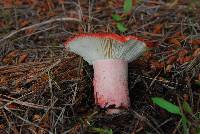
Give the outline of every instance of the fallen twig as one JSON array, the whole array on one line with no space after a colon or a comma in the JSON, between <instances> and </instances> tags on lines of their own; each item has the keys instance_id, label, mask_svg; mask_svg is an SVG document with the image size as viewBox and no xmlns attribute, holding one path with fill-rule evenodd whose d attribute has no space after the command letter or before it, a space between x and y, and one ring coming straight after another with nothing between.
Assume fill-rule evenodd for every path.
<instances>
[{"instance_id":1,"label":"fallen twig","mask_svg":"<svg viewBox=\"0 0 200 134\"><path fill-rule=\"evenodd\" d=\"M1 39L0 38L0 42L2 42L7 39L17 34L18 33L26 30L29 29L42 26L43 25L55 22L62 21L69 21L82 22L80 20L75 18L71 18L67 17L68 18L55 18L45 21L43 21L43 22L32 25L25 27L22 28L18 30L16 30L12 32L6 36Z\"/></svg>"}]
</instances>

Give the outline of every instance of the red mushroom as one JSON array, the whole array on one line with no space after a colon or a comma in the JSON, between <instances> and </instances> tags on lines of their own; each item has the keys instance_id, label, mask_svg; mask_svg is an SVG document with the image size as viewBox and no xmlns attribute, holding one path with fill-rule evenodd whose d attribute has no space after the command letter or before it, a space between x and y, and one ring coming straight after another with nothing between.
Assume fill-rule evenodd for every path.
<instances>
[{"instance_id":1,"label":"red mushroom","mask_svg":"<svg viewBox=\"0 0 200 134\"><path fill-rule=\"evenodd\" d=\"M121 111L121 109L126 109L130 107L127 76L128 76L128 63L136 59L144 53L148 49L145 43L136 37L132 36L122 36L115 34L104 34L81 34L71 39L65 43L65 47L69 50L83 57L83 59L87 61L90 65L93 65L94 71L94 80L93 78L94 91L95 103L102 108L109 108L107 112L111 114L113 113L117 113Z\"/></svg>"}]
</instances>

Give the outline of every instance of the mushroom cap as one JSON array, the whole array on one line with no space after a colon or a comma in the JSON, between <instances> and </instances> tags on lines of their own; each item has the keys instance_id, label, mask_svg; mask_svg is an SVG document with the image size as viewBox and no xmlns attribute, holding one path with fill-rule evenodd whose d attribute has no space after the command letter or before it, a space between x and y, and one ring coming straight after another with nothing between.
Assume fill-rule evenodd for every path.
<instances>
[{"instance_id":1,"label":"mushroom cap","mask_svg":"<svg viewBox=\"0 0 200 134\"><path fill-rule=\"evenodd\" d=\"M147 49L147 47L145 43L136 37L134 36L122 36L115 34L109 34L103 33L105 34L81 34L71 39L65 43L65 47L70 51L75 53L83 57L84 61L85 59L91 66L96 60L111 59L121 59L130 62L136 59L144 53Z\"/></svg>"}]
</instances>

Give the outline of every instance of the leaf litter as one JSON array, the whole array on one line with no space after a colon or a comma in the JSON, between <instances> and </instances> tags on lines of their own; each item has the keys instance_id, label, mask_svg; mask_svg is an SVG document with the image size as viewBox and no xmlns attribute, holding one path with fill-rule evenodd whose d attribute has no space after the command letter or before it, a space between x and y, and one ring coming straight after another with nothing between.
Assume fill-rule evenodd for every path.
<instances>
[{"instance_id":1,"label":"leaf litter","mask_svg":"<svg viewBox=\"0 0 200 134\"><path fill-rule=\"evenodd\" d=\"M33 0L5 0L0 2L0 108L0 133L90 133L95 133L98 129L104 132L121 133L156 133L160 134L177 133L183 132L179 126L179 118L155 106L151 100L152 97L156 96L164 98L178 105L187 97L187 103L191 106L193 113L199 113L200 107L200 88L199 84L200 78L199 72L200 64L200 56L199 52L200 42L200 17L198 13L200 9L198 5L193 3L182 0L171 2L162 0L158 1L154 0L150 1L132 1L133 5L129 14L123 14L123 0L99 1L48 0L43 1ZM126 25L127 31L122 34L128 35L135 35L150 40L153 44L153 48L145 54L140 59L129 64L129 90L131 101L131 109L118 115L106 115L105 110L95 106L94 102L92 85L93 71L91 67L79 57L63 49L63 42L77 34L85 32L91 33L104 32L109 32L121 34L117 29L115 20L111 19L113 14L119 14L123 18L121 21ZM189 132L194 134L196 125L191 125ZM191 117L191 124L195 123L200 125L199 121Z\"/></svg>"}]
</instances>

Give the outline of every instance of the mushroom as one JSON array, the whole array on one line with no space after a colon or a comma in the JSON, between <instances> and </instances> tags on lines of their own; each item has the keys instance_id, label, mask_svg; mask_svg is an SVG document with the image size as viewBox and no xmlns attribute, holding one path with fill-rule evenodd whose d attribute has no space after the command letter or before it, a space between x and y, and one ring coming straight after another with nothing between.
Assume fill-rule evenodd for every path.
<instances>
[{"instance_id":1,"label":"mushroom","mask_svg":"<svg viewBox=\"0 0 200 134\"><path fill-rule=\"evenodd\" d=\"M65 47L70 51L75 53L83 57L83 59L87 61L90 65L93 65L94 71L94 76L93 80L94 92L95 103L102 108L108 108L108 114L119 113L123 109L127 109L130 107L130 103L128 87L128 63L136 59L140 56L147 50L147 45L142 41L143 40L133 36L121 36L116 34L112 34L104 33L100 34L96 33L97 34L81 34L69 40L65 43Z\"/></svg>"}]
</instances>

